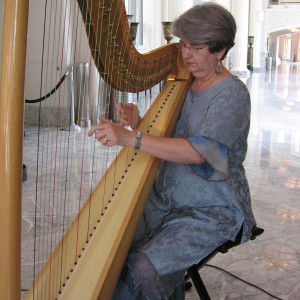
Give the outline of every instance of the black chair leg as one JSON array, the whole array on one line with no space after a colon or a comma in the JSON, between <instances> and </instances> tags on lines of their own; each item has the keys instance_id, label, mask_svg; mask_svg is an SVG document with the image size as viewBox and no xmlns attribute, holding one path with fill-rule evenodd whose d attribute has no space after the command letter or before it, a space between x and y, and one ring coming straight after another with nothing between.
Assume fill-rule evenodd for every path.
<instances>
[{"instance_id":1,"label":"black chair leg","mask_svg":"<svg viewBox=\"0 0 300 300\"><path fill-rule=\"evenodd\" d=\"M188 269L188 273L190 276L196 289L199 296L201 300L211 300L209 295L201 278L198 271L196 266L194 265Z\"/></svg>"}]
</instances>

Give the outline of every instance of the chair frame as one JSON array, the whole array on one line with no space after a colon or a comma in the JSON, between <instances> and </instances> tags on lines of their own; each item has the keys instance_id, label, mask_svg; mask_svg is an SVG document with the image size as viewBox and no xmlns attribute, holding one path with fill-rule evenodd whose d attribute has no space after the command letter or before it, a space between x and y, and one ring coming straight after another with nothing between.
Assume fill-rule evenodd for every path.
<instances>
[{"instance_id":1,"label":"chair frame","mask_svg":"<svg viewBox=\"0 0 300 300\"><path fill-rule=\"evenodd\" d=\"M220 253L224 254L228 252L232 248L237 246L241 244L241 240L242 230L241 230L238 235L235 241L228 241L216 249L196 264L193 265L188 269L184 279L187 291L193 285L187 280L191 279L201 300L211 300L203 281L198 271L210 260L217 254ZM254 225L251 235L250 240L253 240L264 232L264 229Z\"/></svg>"}]
</instances>

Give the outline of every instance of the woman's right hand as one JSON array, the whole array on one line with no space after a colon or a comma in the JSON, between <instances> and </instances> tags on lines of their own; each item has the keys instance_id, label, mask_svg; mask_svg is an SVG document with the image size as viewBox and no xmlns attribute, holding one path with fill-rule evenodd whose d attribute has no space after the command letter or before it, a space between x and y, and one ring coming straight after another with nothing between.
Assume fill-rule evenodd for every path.
<instances>
[{"instance_id":1,"label":"woman's right hand","mask_svg":"<svg viewBox=\"0 0 300 300\"><path fill-rule=\"evenodd\" d=\"M139 111L137 105L130 103L126 104L122 103L117 103L116 106L116 115L119 122L121 126L129 126L134 130L140 122L141 121L141 117L139 115Z\"/></svg>"}]
</instances>

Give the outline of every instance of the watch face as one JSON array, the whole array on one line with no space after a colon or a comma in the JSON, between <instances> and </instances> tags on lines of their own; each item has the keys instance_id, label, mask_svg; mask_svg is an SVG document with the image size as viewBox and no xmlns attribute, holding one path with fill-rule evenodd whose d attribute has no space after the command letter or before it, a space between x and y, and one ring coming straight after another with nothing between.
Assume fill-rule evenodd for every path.
<instances>
[{"instance_id":1,"label":"watch face","mask_svg":"<svg viewBox=\"0 0 300 300\"><path fill-rule=\"evenodd\" d=\"M139 131L136 132L136 137L139 137L137 138L141 137L142 133Z\"/></svg>"}]
</instances>

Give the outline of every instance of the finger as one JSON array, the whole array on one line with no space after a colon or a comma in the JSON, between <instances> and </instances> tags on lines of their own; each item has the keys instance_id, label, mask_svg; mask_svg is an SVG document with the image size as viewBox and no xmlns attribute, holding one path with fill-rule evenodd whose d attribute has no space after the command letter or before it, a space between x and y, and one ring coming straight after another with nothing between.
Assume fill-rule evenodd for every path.
<instances>
[{"instance_id":1,"label":"finger","mask_svg":"<svg viewBox=\"0 0 300 300\"><path fill-rule=\"evenodd\" d=\"M99 115L99 119L101 123L110 123L110 121L109 120L104 118L100 116Z\"/></svg>"},{"instance_id":2,"label":"finger","mask_svg":"<svg viewBox=\"0 0 300 300\"><path fill-rule=\"evenodd\" d=\"M103 139L103 142L105 146L109 141L109 139L105 136Z\"/></svg>"},{"instance_id":3,"label":"finger","mask_svg":"<svg viewBox=\"0 0 300 300\"><path fill-rule=\"evenodd\" d=\"M98 129L99 131L99 126L98 125L94 125L89 131L88 133L88 137L91 137Z\"/></svg>"}]
</instances>

